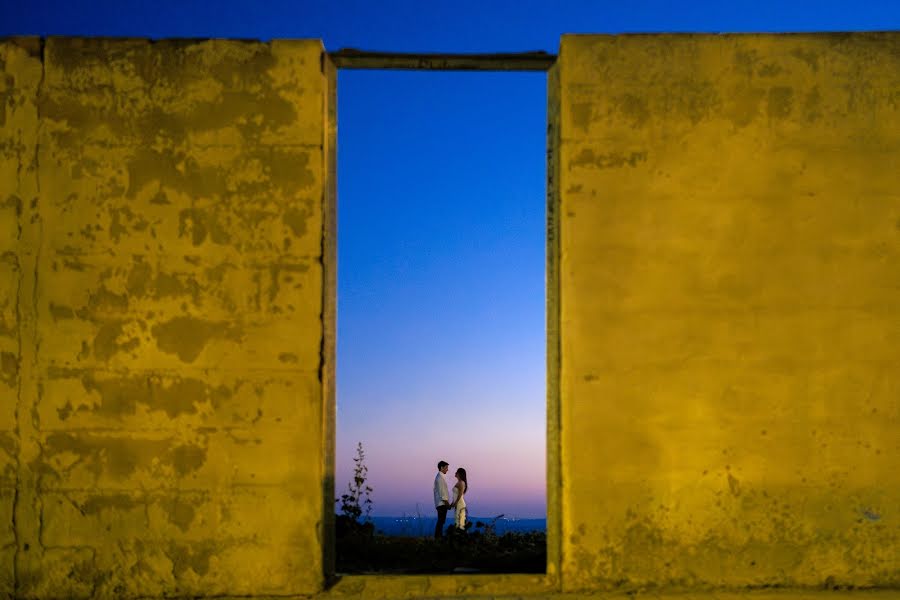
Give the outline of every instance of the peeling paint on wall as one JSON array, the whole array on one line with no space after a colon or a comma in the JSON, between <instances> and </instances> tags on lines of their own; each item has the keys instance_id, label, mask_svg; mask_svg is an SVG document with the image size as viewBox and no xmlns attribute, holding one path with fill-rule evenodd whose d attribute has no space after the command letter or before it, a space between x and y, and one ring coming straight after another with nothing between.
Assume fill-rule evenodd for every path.
<instances>
[{"instance_id":1,"label":"peeling paint on wall","mask_svg":"<svg viewBox=\"0 0 900 600\"><path fill-rule=\"evenodd\" d=\"M323 579L321 563L310 551L320 543L321 502L315 457L320 451L321 230L325 83L320 42L90 40L57 38L0 43L0 119L0 264L4 286L0 301L0 386L4 400L0 436L0 510L11 525L1 548L0 589L25 597L101 597L316 592Z\"/></svg>"}]
</instances>

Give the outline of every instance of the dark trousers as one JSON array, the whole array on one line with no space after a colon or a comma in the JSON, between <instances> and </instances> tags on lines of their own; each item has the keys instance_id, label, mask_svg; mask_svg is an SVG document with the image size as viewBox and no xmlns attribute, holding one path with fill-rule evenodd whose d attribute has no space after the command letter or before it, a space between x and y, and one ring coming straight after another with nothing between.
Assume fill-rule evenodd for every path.
<instances>
[{"instance_id":1,"label":"dark trousers","mask_svg":"<svg viewBox=\"0 0 900 600\"><path fill-rule=\"evenodd\" d=\"M443 537L443 530L446 519L447 514L449 507L448 505L443 505L436 508L438 515L438 517L435 529L434 534L435 539L439 539Z\"/></svg>"}]
</instances>

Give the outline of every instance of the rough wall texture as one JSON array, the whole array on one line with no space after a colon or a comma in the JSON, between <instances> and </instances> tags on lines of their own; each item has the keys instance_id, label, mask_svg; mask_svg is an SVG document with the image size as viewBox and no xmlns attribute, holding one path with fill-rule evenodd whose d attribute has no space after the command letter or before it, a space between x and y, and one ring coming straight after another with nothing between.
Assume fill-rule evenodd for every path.
<instances>
[{"instance_id":1,"label":"rough wall texture","mask_svg":"<svg viewBox=\"0 0 900 600\"><path fill-rule=\"evenodd\" d=\"M160 42L113 40L31 39L0 42L0 282L0 458L0 592L39 597L278 593L311 593L321 588L322 495L320 350L322 335L322 223L326 86L320 42Z\"/></svg>"},{"instance_id":2,"label":"rough wall texture","mask_svg":"<svg viewBox=\"0 0 900 600\"><path fill-rule=\"evenodd\" d=\"M565 37L550 84L550 313L559 308L559 358L558 417L551 413L548 440L559 442L561 485L549 490L551 544L548 576L347 577L324 595L377 598L658 590L704 597L705 590L781 587L807 589L789 597L820 597L810 588L900 586L900 355L900 35ZM173 42L18 39L0 45L0 594L45 598L315 594L323 590L323 536L333 427L332 376L333 287L333 70L324 70L319 42Z\"/></svg>"},{"instance_id":3,"label":"rough wall texture","mask_svg":"<svg viewBox=\"0 0 900 600\"><path fill-rule=\"evenodd\" d=\"M561 101L561 259L563 587L567 590L700 589L725 587L900 586L900 172L900 34L845 35L659 36L566 36L558 59Z\"/></svg>"}]
</instances>

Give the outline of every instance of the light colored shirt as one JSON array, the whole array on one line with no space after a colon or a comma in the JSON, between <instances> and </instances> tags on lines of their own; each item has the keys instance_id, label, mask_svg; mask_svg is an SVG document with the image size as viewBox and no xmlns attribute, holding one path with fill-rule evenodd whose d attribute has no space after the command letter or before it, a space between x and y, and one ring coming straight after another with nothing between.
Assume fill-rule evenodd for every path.
<instances>
[{"instance_id":1,"label":"light colored shirt","mask_svg":"<svg viewBox=\"0 0 900 600\"><path fill-rule=\"evenodd\" d=\"M449 503L449 494L447 485L442 473L439 470L434 481L434 500L436 508L445 503Z\"/></svg>"}]
</instances>

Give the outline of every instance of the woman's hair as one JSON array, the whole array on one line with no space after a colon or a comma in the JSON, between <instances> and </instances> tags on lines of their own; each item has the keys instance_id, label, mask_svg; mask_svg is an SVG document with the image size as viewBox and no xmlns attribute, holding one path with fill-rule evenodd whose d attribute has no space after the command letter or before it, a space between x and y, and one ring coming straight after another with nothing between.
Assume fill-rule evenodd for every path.
<instances>
[{"instance_id":1,"label":"woman's hair","mask_svg":"<svg viewBox=\"0 0 900 600\"><path fill-rule=\"evenodd\" d=\"M456 472L460 480L465 483L464 493L468 491L468 486L466 470L463 468L458 468Z\"/></svg>"}]
</instances>

